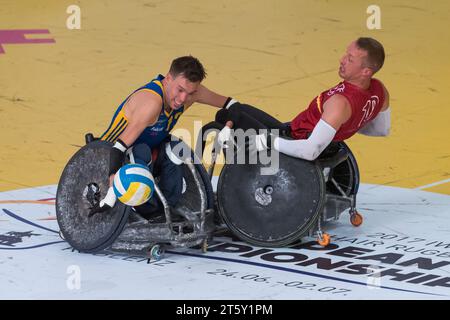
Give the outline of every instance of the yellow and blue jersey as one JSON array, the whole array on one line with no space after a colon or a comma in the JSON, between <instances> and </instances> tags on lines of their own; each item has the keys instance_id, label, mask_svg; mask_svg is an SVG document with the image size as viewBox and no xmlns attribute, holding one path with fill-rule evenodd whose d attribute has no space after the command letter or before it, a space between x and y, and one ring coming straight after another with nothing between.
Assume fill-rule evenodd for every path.
<instances>
[{"instance_id":1,"label":"yellow and blue jersey","mask_svg":"<svg viewBox=\"0 0 450 320\"><path fill-rule=\"evenodd\" d=\"M155 124L147 127L136 140L134 144L143 143L147 144L151 148L157 147L168 135L177 122L179 118L184 111L184 106L181 106L178 110L173 110L169 113L164 110L164 98L165 92L161 81L165 78L159 74L157 77L147 84L137 89L124 100L117 109L107 130L103 134L100 139L106 141L115 142L128 125L128 120L124 114L123 107L129 99L131 95L140 90L145 90L161 97L162 101L161 110L159 117Z\"/></svg>"}]
</instances>

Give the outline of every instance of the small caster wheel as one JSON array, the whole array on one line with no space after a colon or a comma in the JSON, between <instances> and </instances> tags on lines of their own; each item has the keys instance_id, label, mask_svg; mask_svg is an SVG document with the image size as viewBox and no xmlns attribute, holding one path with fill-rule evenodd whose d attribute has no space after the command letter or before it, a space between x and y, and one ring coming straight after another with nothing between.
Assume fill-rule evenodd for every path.
<instances>
[{"instance_id":1,"label":"small caster wheel","mask_svg":"<svg viewBox=\"0 0 450 320\"><path fill-rule=\"evenodd\" d=\"M149 260L153 260L157 261L161 260L164 253L164 249L159 245L158 244L153 246L152 246L149 252L150 258Z\"/></svg>"},{"instance_id":2,"label":"small caster wheel","mask_svg":"<svg viewBox=\"0 0 450 320\"><path fill-rule=\"evenodd\" d=\"M354 211L350 216L350 221L352 225L356 227L360 226L363 222L363 218L361 214L360 214L356 211Z\"/></svg>"},{"instance_id":3,"label":"small caster wheel","mask_svg":"<svg viewBox=\"0 0 450 320\"><path fill-rule=\"evenodd\" d=\"M208 248L208 243L206 239L202 242L202 248L201 246L202 253L206 253Z\"/></svg>"},{"instance_id":4,"label":"small caster wheel","mask_svg":"<svg viewBox=\"0 0 450 320\"><path fill-rule=\"evenodd\" d=\"M331 242L331 238L329 234L325 233L321 234L323 235L319 235L317 240L318 244L324 247L328 246Z\"/></svg>"}]
</instances>

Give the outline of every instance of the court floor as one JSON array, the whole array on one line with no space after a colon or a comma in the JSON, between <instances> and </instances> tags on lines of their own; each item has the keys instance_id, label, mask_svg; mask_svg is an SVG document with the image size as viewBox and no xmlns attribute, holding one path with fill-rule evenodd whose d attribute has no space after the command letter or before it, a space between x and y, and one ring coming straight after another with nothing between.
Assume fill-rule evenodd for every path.
<instances>
[{"instance_id":1,"label":"court floor","mask_svg":"<svg viewBox=\"0 0 450 320\"><path fill-rule=\"evenodd\" d=\"M161 1L144 0L128 1L2 1L0 7L0 191L56 184L66 162L83 142L84 132L102 133L107 126L116 107L129 93L158 74L166 72L173 57L189 54L199 57L207 69L208 77L203 84L218 92L259 107L282 120L288 121L305 108L316 94L338 83L338 62L348 43L360 36L371 36L383 42L387 55L385 65L378 75L390 92L393 121L391 134L388 138L353 137L348 142L357 157L363 183L401 187L450 194L449 104L450 74L450 32L448 26L450 4L446 1L377 1L381 15L381 29L368 30L367 20L372 15L366 11L372 3L365 1L301 1L297 0ZM203 105L194 105L180 120L176 127L193 130L193 120L206 122L212 119L216 109ZM80 7L81 29L67 29L67 20L73 14L66 11L71 4ZM29 39L51 39L42 43Z\"/></svg>"}]
</instances>

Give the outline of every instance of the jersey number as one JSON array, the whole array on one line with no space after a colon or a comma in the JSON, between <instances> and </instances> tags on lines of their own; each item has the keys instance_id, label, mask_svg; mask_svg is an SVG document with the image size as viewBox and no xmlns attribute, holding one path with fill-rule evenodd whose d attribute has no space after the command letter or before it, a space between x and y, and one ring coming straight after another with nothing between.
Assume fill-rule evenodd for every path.
<instances>
[{"instance_id":1,"label":"jersey number","mask_svg":"<svg viewBox=\"0 0 450 320\"><path fill-rule=\"evenodd\" d=\"M363 115L360 122L359 121L358 127L360 128L362 124L366 123L371 117L374 111L376 106L379 102L379 100L378 96L372 96L366 103L364 107L362 108L363 114Z\"/></svg>"}]
</instances>

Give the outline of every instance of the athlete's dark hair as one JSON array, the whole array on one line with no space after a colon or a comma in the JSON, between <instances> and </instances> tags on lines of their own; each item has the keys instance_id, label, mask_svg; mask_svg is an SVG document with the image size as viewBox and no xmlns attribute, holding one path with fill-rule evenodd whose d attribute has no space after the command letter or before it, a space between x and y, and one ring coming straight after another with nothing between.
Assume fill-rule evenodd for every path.
<instances>
[{"instance_id":1,"label":"athlete's dark hair","mask_svg":"<svg viewBox=\"0 0 450 320\"><path fill-rule=\"evenodd\" d=\"M200 82L206 77L206 73L204 68L198 59L190 55L186 56L179 57L173 60L170 68L169 73L174 77L182 74L185 78L191 82Z\"/></svg>"},{"instance_id":2,"label":"athlete's dark hair","mask_svg":"<svg viewBox=\"0 0 450 320\"><path fill-rule=\"evenodd\" d=\"M367 53L366 63L368 68L372 69L374 73L381 69L384 63L385 58L385 54L384 49L381 43L376 40L372 38L365 37L361 37L357 39L356 43L359 48L365 50Z\"/></svg>"}]
</instances>

